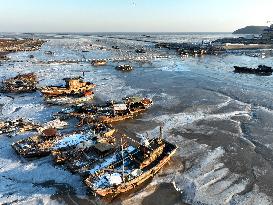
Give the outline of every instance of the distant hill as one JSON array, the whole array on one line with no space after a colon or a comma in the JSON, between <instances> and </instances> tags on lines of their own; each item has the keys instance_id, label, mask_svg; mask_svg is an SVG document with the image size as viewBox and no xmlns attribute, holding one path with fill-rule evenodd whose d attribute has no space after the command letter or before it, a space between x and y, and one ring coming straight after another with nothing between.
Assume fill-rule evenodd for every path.
<instances>
[{"instance_id":1,"label":"distant hill","mask_svg":"<svg viewBox=\"0 0 273 205\"><path fill-rule=\"evenodd\" d=\"M234 34L262 34L263 30L269 27L265 26L245 26L247 27L243 28L237 30L232 33Z\"/></svg>"}]
</instances>

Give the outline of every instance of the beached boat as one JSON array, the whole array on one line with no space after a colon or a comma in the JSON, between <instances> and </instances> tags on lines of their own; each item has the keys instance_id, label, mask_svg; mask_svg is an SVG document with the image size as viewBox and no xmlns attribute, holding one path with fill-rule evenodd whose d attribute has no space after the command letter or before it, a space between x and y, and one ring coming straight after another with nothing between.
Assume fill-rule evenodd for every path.
<instances>
[{"instance_id":1,"label":"beached boat","mask_svg":"<svg viewBox=\"0 0 273 205\"><path fill-rule=\"evenodd\" d=\"M105 142L101 143L101 142L88 143L84 142L85 143L81 143L76 147L72 149L56 151L54 153L54 161L59 164L63 164L65 163L70 170L74 173L78 173L84 175L84 170L88 169L92 164L99 161L103 161L103 158L111 154L115 151L115 146L110 143Z\"/></svg>"},{"instance_id":2,"label":"beached boat","mask_svg":"<svg viewBox=\"0 0 273 205\"><path fill-rule=\"evenodd\" d=\"M86 131L88 132L84 132L74 133L66 135L62 138L56 141L52 147L51 153L55 162L55 163L60 164L64 163L67 159L68 155L66 154L70 152L70 150L76 149L78 147L87 146L91 146L95 144L98 136L97 136L91 131Z\"/></svg>"},{"instance_id":3,"label":"beached boat","mask_svg":"<svg viewBox=\"0 0 273 205\"><path fill-rule=\"evenodd\" d=\"M93 132L96 135L103 138L111 137L115 132L116 131L114 127L113 129L113 126L109 124L106 124L97 122L93 123L93 122L86 121L84 120L89 120L83 118L78 125L79 127L84 126L85 131L86 130L89 130Z\"/></svg>"},{"instance_id":4,"label":"beached boat","mask_svg":"<svg viewBox=\"0 0 273 205\"><path fill-rule=\"evenodd\" d=\"M97 143L90 147L88 147L84 146L79 148L76 150L71 150L69 154L69 158L66 163L68 168L72 171L72 172L81 174L83 176L85 175L85 171L89 169L94 163L103 162L105 157L106 157L114 153L116 149L114 145L107 143Z\"/></svg>"},{"instance_id":5,"label":"beached boat","mask_svg":"<svg viewBox=\"0 0 273 205\"><path fill-rule=\"evenodd\" d=\"M145 111L148 108L153 104L152 100L148 98L143 98L135 96L136 97L128 97L123 99L123 102L119 103L111 102L113 103L108 103L108 107L101 108L97 109L97 111L94 117L97 121L105 123L111 123L133 118L135 114Z\"/></svg>"},{"instance_id":6,"label":"beached boat","mask_svg":"<svg viewBox=\"0 0 273 205\"><path fill-rule=\"evenodd\" d=\"M263 65L259 65L258 68L252 68L246 67L234 66L234 72L237 73L245 73L249 74L264 75L272 75L273 71L272 67L267 66Z\"/></svg>"},{"instance_id":7,"label":"beached boat","mask_svg":"<svg viewBox=\"0 0 273 205\"><path fill-rule=\"evenodd\" d=\"M68 123L57 118L57 119L50 121L49 121L44 124L40 126L36 129L39 133L42 133L44 130L52 128L59 130L66 128L68 125Z\"/></svg>"},{"instance_id":8,"label":"beached boat","mask_svg":"<svg viewBox=\"0 0 273 205\"><path fill-rule=\"evenodd\" d=\"M73 117L75 117L85 121L85 120L89 120L85 122L91 123L90 119L87 119L87 117L90 118L95 116L95 115L98 111L99 110L109 109L110 103L107 103L103 105L97 104L82 104L74 105L68 108L63 109L59 112L56 113L52 116L55 118L59 118L64 120Z\"/></svg>"},{"instance_id":9,"label":"beached boat","mask_svg":"<svg viewBox=\"0 0 273 205\"><path fill-rule=\"evenodd\" d=\"M85 142L89 142L94 140L97 138L92 131L86 131L88 132L80 131L82 132L77 132L70 134L65 135L60 139L57 140L53 147L54 151L59 150L67 150L77 146L79 144Z\"/></svg>"},{"instance_id":10,"label":"beached boat","mask_svg":"<svg viewBox=\"0 0 273 205\"><path fill-rule=\"evenodd\" d=\"M20 119L14 120L0 121L0 134L7 134L12 133L16 134L17 133L21 133L37 129L40 126L34 123L29 121L24 121L21 117Z\"/></svg>"},{"instance_id":11,"label":"beached boat","mask_svg":"<svg viewBox=\"0 0 273 205\"><path fill-rule=\"evenodd\" d=\"M72 117L76 117L90 123L98 122L107 123L112 123L129 119L133 118L135 114L145 111L148 108L153 104L152 100L148 98L132 97L123 98L123 102L119 103L109 101L104 105L82 105L74 106L70 108L64 109L62 111L55 114L55 117L58 117L62 119L67 119Z\"/></svg>"},{"instance_id":12,"label":"beached boat","mask_svg":"<svg viewBox=\"0 0 273 205\"><path fill-rule=\"evenodd\" d=\"M0 61L5 61L9 60L9 57L8 57L0 52Z\"/></svg>"},{"instance_id":13,"label":"beached boat","mask_svg":"<svg viewBox=\"0 0 273 205\"><path fill-rule=\"evenodd\" d=\"M21 118L14 120L0 121L0 134L17 134L24 133L30 131L37 131L40 133L45 130L50 128L61 129L65 128L68 124L69 123L59 120L60 119L53 120L41 125L30 121L24 120Z\"/></svg>"},{"instance_id":14,"label":"beached boat","mask_svg":"<svg viewBox=\"0 0 273 205\"><path fill-rule=\"evenodd\" d=\"M45 98L45 102L49 104L61 105L66 104L74 104L72 105L79 104L89 102L94 99L94 92L92 91L86 91L86 92L78 94L70 94L62 96L52 97L47 97Z\"/></svg>"},{"instance_id":15,"label":"beached boat","mask_svg":"<svg viewBox=\"0 0 273 205\"><path fill-rule=\"evenodd\" d=\"M125 103L114 103L113 105L107 108L101 109L99 109L94 117L95 120L99 122L106 123L112 123L125 120L128 119L133 118L133 116L132 114Z\"/></svg>"},{"instance_id":16,"label":"beached boat","mask_svg":"<svg viewBox=\"0 0 273 205\"><path fill-rule=\"evenodd\" d=\"M182 57L195 56L193 57L201 56L207 54L207 50L202 48L199 46L193 46L191 47L178 49L178 52L181 57Z\"/></svg>"},{"instance_id":17,"label":"beached boat","mask_svg":"<svg viewBox=\"0 0 273 205\"><path fill-rule=\"evenodd\" d=\"M49 55L54 55L54 52L52 51L45 51L44 54Z\"/></svg>"},{"instance_id":18,"label":"beached boat","mask_svg":"<svg viewBox=\"0 0 273 205\"><path fill-rule=\"evenodd\" d=\"M111 111L113 103L109 102L104 103L106 104L81 104L73 106L69 107L71 108L66 108L55 114L54 113L54 117L58 117L62 119L66 119L71 117L75 117L80 118L85 120L88 117L95 117L96 114L104 112L107 113ZM91 123L91 121L87 121L87 122Z\"/></svg>"},{"instance_id":19,"label":"beached boat","mask_svg":"<svg viewBox=\"0 0 273 205\"><path fill-rule=\"evenodd\" d=\"M125 103L126 103L129 108L130 112L134 114L145 111L153 105L153 101L149 98L142 98L137 96L133 96L131 97L127 97L123 99Z\"/></svg>"},{"instance_id":20,"label":"beached boat","mask_svg":"<svg viewBox=\"0 0 273 205\"><path fill-rule=\"evenodd\" d=\"M119 104L114 104L112 105L110 110L102 110L96 114L96 119L101 122L106 123L111 123L133 118L136 114L146 111L153 103L151 99L146 98L134 97L127 97L129 98L124 98L124 102Z\"/></svg>"},{"instance_id":21,"label":"beached boat","mask_svg":"<svg viewBox=\"0 0 273 205\"><path fill-rule=\"evenodd\" d=\"M32 92L36 90L36 88L38 81L36 74L32 73L27 73L29 74L21 74L16 76L16 77L8 79L3 81L3 87L0 89L4 92L19 92L17 93L26 92Z\"/></svg>"},{"instance_id":22,"label":"beached boat","mask_svg":"<svg viewBox=\"0 0 273 205\"><path fill-rule=\"evenodd\" d=\"M139 49L136 49L135 52L138 53L146 53L145 49L143 48Z\"/></svg>"},{"instance_id":23,"label":"beached boat","mask_svg":"<svg viewBox=\"0 0 273 205\"><path fill-rule=\"evenodd\" d=\"M97 60L93 60L91 61L91 65L96 66L103 66L107 64L107 61L103 59L99 59Z\"/></svg>"},{"instance_id":24,"label":"beached boat","mask_svg":"<svg viewBox=\"0 0 273 205\"><path fill-rule=\"evenodd\" d=\"M40 90L43 95L47 97L55 97L67 95L71 95L80 94L87 92L93 89L96 85L90 82L84 82L81 77L78 77L74 78L66 78L63 80L67 83L66 84L65 86L49 86L41 88L41 90Z\"/></svg>"},{"instance_id":25,"label":"beached boat","mask_svg":"<svg viewBox=\"0 0 273 205\"><path fill-rule=\"evenodd\" d=\"M112 46L112 48L117 50L120 49L118 46Z\"/></svg>"},{"instance_id":26,"label":"beached boat","mask_svg":"<svg viewBox=\"0 0 273 205\"><path fill-rule=\"evenodd\" d=\"M123 106L120 109L121 105L122 104L118 104L112 107L98 107L100 108L94 107L95 108L86 109L86 107L82 110L70 108L67 109L55 114L54 117L57 117L63 119L68 119L73 117L77 118L81 121L80 124L81 125L84 123L89 123L87 124L99 122L100 123L108 124L121 121L128 119L132 119L134 116L128 109Z\"/></svg>"},{"instance_id":27,"label":"beached boat","mask_svg":"<svg viewBox=\"0 0 273 205\"><path fill-rule=\"evenodd\" d=\"M57 129L51 128L49 128L44 130L39 134L37 134L28 138L20 140L12 144L12 146L16 151L19 154L25 157L37 157L49 155L52 151L53 152L61 150L66 150L71 149L75 147L79 144L84 142L88 142L96 140L97 138L92 131L82 131L74 132L70 134L62 135L57 134Z\"/></svg>"},{"instance_id":28,"label":"beached boat","mask_svg":"<svg viewBox=\"0 0 273 205\"><path fill-rule=\"evenodd\" d=\"M103 163L94 165L91 169L87 171L90 175L85 181L86 185L90 188L93 193L100 196L115 196L133 189L137 187L146 181L154 176L170 159L174 154L177 148L176 146L160 138L155 138L150 140L145 140L143 144L141 144L137 147L130 146L125 150L122 146L119 156L111 156L105 159Z\"/></svg>"},{"instance_id":29,"label":"beached boat","mask_svg":"<svg viewBox=\"0 0 273 205\"><path fill-rule=\"evenodd\" d=\"M130 65L120 65L116 67L117 70L124 71L132 71L133 69L134 68Z\"/></svg>"},{"instance_id":30,"label":"beached boat","mask_svg":"<svg viewBox=\"0 0 273 205\"><path fill-rule=\"evenodd\" d=\"M53 145L54 146L58 139L62 138L59 134L58 136L56 129L50 128L49 129L43 130L44 131L40 134L35 135L25 139L20 140L12 144L12 146L18 154L19 154L24 157L39 157L49 155L52 150Z\"/></svg>"}]
</instances>

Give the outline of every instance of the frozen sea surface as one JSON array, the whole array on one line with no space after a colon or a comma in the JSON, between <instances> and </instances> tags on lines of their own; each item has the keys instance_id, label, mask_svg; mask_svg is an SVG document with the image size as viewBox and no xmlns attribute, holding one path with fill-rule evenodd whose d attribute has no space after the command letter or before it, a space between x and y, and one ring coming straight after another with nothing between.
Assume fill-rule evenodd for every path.
<instances>
[{"instance_id":1,"label":"frozen sea surface","mask_svg":"<svg viewBox=\"0 0 273 205\"><path fill-rule=\"evenodd\" d=\"M113 201L110 204L171 204L272 204L273 192L272 172L273 158L273 144L272 131L273 127L272 94L273 89L272 76L263 77L252 75L242 75L233 73L232 66L237 65L255 66L262 64L273 66L272 56L264 58L235 54L229 54L218 56L207 56L200 58L178 58L174 52L154 48L152 41L186 42L191 41L213 40L220 36L225 37L231 34L151 34L150 38L137 34L89 34L84 35L40 34L47 41L39 51L14 53L10 55L12 61L0 63L0 80L13 77L19 73L36 72L40 81L39 86L62 84L65 77L79 76L84 72L84 79L97 84L95 91L95 101L110 100L120 100L123 96L134 95L147 96L153 99L154 105L148 112L134 119L115 125L119 131L131 135L147 133L151 136L158 135L158 126L163 125L165 139L177 144L179 148L175 157L157 176L141 189ZM10 138L4 135L0 135L0 204L109 204L92 196L82 182L78 175L72 175L63 167L53 165L51 157L29 160L21 158L11 148L11 143L32 135L28 133ZM0 94L1 119L15 119L19 117L43 123L51 119L51 114L64 108L59 106L49 106L43 103L43 98L39 92L25 94ZM102 58L109 60L109 65L102 67L93 67L85 59ZM135 69L131 72L125 73L114 70L115 66L122 63L131 63ZM143 47L147 50L147 54L136 54L134 49ZM57 63L64 60L75 60L75 63ZM54 52L53 56L44 53L49 50ZM28 55L34 55L34 59L30 59ZM111 48L117 45L119 50ZM165 194L169 196L161 197Z\"/></svg>"}]
</instances>

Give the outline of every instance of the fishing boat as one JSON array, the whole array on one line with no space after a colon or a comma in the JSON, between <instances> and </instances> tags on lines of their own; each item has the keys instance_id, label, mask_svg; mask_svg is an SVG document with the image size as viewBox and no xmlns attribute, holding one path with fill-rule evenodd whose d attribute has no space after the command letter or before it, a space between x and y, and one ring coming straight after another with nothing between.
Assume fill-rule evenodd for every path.
<instances>
[{"instance_id":1,"label":"fishing boat","mask_svg":"<svg viewBox=\"0 0 273 205\"><path fill-rule=\"evenodd\" d=\"M62 111L55 114L55 117L58 117L62 119L67 119L73 117L75 117L79 119L83 122L94 123L96 122L105 123L115 122L134 117L133 116L128 109L126 104L119 104L112 102L109 101L102 105L87 105L81 104L77 106L72 106L71 108L63 109Z\"/></svg>"},{"instance_id":2,"label":"fishing boat","mask_svg":"<svg viewBox=\"0 0 273 205\"><path fill-rule=\"evenodd\" d=\"M50 128L49 129L43 130L41 134L38 134L25 139L20 140L12 144L12 146L18 154L19 154L24 157L39 157L49 155L52 150L52 148L57 141L57 140L63 138L57 133L56 129Z\"/></svg>"},{"instance_id":3,"label":"fishing boat","mask_svg":"<svg viewBox=\"0 0 273 205\"><path fill-rule=\"evenodd\" d=\"M132 71L133 69L134 68L130 65L120 65L116 67L117 70L124 71Z\"/></svg>"},{"instance_id":4,"label":"fishing boat","mask_svg":"<svg viewBox=\"0 0 273 205\"><path fill-rule=\"evenodd\" d=\"M135 52L140 54L141 52L141 54L146 53L145 49L143 48L139 49L136 49Z\"/></svg>"},{"instance_id":5,"label":"fishing boat","mask_svg":"<svg viewBox=\"0 0 273 205\"><path fill-rule=\"evenodd\" d=\"M109 124L106 124L97 122L93 123L93 122L86 121L84 120L89 120L83 118L78 125L78 127L84 126L83 129L92 131L94 134L100 137L105 138L111 137L115 132L116 131L114 127L113 129L113 126Z\"/></svg>"},{"instance_id":6,"label":"fishing boat","mask_svg":"<svg viewBox=\"0 0 273 205\"><path fill-rule=\"evenodd\" d=\"M124 149L121 141L121 150L120 155L116 156L111 156L105 159L103 163L94 165L89 171L89 177L85 178L85 183L91 190L95 194L103 197L108 196L115 196L133 189L137 187L149 179L153 177L156 173L160 171L162 167L166 164L175 153L177 146L170 143L160 137L148 140L144 140L138 147L130 146Z\"/></svg>"},{"instance_id":7,"label":"fishing boat","mask_svg":"<svg viewBox=\"0 0 273 205\"><path fill-rule=\"evenodd\" d=\"M91 166L93 164L100 161L101 162L103 161L105 157L111 154L115 151L115 147L113 144L104 142L103 143L99 142L94 142L96 143L82 143L73 149L69 149L64 151L60 151L57 153L55 153L55 162L59 164L64 164L64 162L71 172L76 173L83 175L85 174L85 170L88 170Z\"/></svg>"},{"instance_id":8,"label":"fishing boat","mask_svg":"<svg viewBox=\"0 0 273 205\"><path fill-rule=\"evenodd\" d=\"M144 111L151 107L153 104L153 103L152 99L148 98L144 98L136 96L131 96L133 97L127 97L123 99L124 101L127 105L128 106L131 113L136 114Z\"/></svg>"},{"instance_id":9,"label":"fishing boat","mask_svg":"<svg viewBox=\"0 0 273 205\"><path fill-rule=\"evenodd\" d=\"M93 89L96 85L90 82L84 82L81 77L77 77L73 78L66 78L63 80L67 83L66 84L65 86L49 86L41 88L41 93L46 97L55 97L67 95L72 95L81 94L89 91Z\"/></svg>"},{"instance_id":10,"label":"fishing boat","mask_svg":"<svg viewBox=\"0 0 273 205\"><path fill-rule=\"evenodd\" d=\"M3 86L0 91L7 92L19 93L26 92L32 92L36 90L38 88L36 88L38 81L36 74L32 73L27 73L29 74L21 74L16 76L16 77L8 79L3 81Z\"/></svg>"},{"instance_id":11,"label":"fishing boat","mask_svg":"<svg viewBox=\"0 0 273 205\"><path fill-rule=\"evenodd\" d=\"M82 132L71 133L73 134L68 134L57 140L52 147L51 152L54 161L58 164L64 163L63 162L67 159L65 158L64 158L62 153L66 153L68 151L76 148L77 147L82 145L83 144L90 146L96 143L97 136L91 131L80 131Z\"/></svg>"},{"instance_id":12,"label":"fishing boat","mask_svg":"<svg viewBox=\"0 0 273 205\"><path fill-rule=\"evenodd\" d=\"M104 109L98 111L95 116L95 120L105 123L112 123L122 121L127 119L131 119L137 114L143 112L149 108L153 103L152 99L147 98L143 98L135 96L136 97L128 97L123 99L123 102L119 103L114 103L107 109L102 110Z\"/></svg>"},{"instance_id":13,"label":"fishing boat","mask_svg":"<svg viewBox=\"0 0 273 205\"><path fill-rule=\"evenodd\" d=\"M5 61L9 60L9 56L8 58L7 56L0 53L0 61Z\"/></svg>"},{"instance_id":14,"label":"fishing boat","mask_svg":"<svg viewBox=\"0 0 273 205\"><path fill-rule=\"evenodd\" d=\"M34 130L38 128L40 126L30 121L26 121L21 118L20 119L14 120L0 121L0 134L19 133L25 133L23 132Z\"/></svg>"},{"instance_id":15,"label":"fishing boat","mask_svg":"<svg viewBox=\"0 0 273 205\"><path fill-rule=\"evenodd\" d=\"M133 96L135 97L128 97L123 99L123 102L119 102L109 101L102 105L83 105L83 104L69 108L64 109L61 111L55 114L55 117L58 117L62 119L67 119L73 117L79 118L79 119L88 121L90 123L98 122L105 123L112 123L121 121L133 118L136 114L144 111L148 109L153 103L152 99Z\"/></svg>"},{"instance_id":16,"label":"fishing boat","mask_svg":"<svg viewBox=\"0 0 273 205\"><path fill-rule=\"evenodd\" d=\"M36 130L40 133L42 133L44 130L52 128L59 130L66 128L68 125L69 124L65 121L61 121L58 117L57 119L50 121L49 121L44 124L39 126Z\"/></svg>"},{"instance_id":17,"label":"fishing boat","mask_svg":"<svg viewBox=\"0 0 273 205\"><path fill-rule=\"evenodd\" d=\"M122 121L124 120L133 118L133 116L132 114L125 103L113 103L110 107L98 110L94 118L97 121L103 123L112 123Z\"/></svg>"},{"instance_id":18,"label":"fishing boat","mask_svg":"<svg viewBox=\"0 0 273 205\"><path fill-rule=\"evenodd\" d=\"M89 102L93 100L94 96L94 92L92 91L84 91L86 92L75 94L70 94L52 97L47 97L45 98L45 102L49 104L59 105L68 104L74 104L72 105L79 104Z\"/></svg>"},{"instance_id":19,"label":"fishing boat","mask_svg":"<svg viewBox=\"0 0 273 205\"><path fill-rule=\"evenodd\" d=\"M234 66L234 72L237 73L244 73L251 74L262 75L269 76L267 75L272 75L273 71L272 67L267 66L263 65L259 65L258 68L252 68L246 67Z\"/></svg>"},{"instance_id":20,"label":"fishing boat","mask_svg":"<svg viewBox=\"0 0 273 205\"><path fill-rule=\"evenodd\" d=\"M107 64L107 61L103 59L96 59L98 60L93 60L91 61L91 65L96 66L103 66Z\"/></svg>"},{"instance_id":21,"label":"fishing boat","mask_svg":"<svg viewBox=\"0 0 273 205\"><path fill-rule=\"evenodd\" d=\"M74 117L75 117L81 120L81 122L85 122L92 123L91 119L95 117L96 113L101 110L105 110L110 109L110 103L106 102L108 103L102 104L84 104L72 105L71 107L63 109L53 115L54 118L67 119ZM84 124L80 123L80 127L81 126Z\"/></svg>"},{"instance_id":22,"label":"fishing boat","mask_svg":"<svg viewBox=\"0 0 273 205\"><path fill-rule=\"evenodd\" d=\"M112 46L112 48L117 50L120 49L118 46Z\"/></svg>"},{"instance_id":23,"label":"fishing boat","mask_svg":"<svg viewBox=\"0 0 273 205\"><path fill-rule=\"evenodd\" d=\"M54 52L52 51L45 51L44 54L49 55L54 55Z\"/></svg>"}]
</instances>

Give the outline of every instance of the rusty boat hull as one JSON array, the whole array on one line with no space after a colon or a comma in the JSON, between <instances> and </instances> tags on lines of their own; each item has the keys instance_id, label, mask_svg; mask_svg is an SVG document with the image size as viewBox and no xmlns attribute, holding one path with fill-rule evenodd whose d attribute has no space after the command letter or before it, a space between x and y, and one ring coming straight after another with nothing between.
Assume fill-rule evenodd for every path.
<instances>
[{"instance_id":1,"label":"rusty boat hull","mask_svg":"<svg viewBox=\"0 0 273 205\"><path fill-rule=\"evenodd\" d=\"M84 180L85 184L89 187L94 194L103 197L111 196L115 195L115 196L129 191L135 189L146 181L154 177L163 167L171 158L175 153L177 149L177 146L166 142L164 143L168 144L165 149L164 153L161 154L156 161L153 162L149 165L143 169L143 173L139 176L127 182L112 187L106 188L94 188L93 185L93 176L90 176Z\"/></svg>"},{"instance_id":2,"label":"rusty boat hull","mask_svg":"<svg viewBox=\"0 0 273 205\"><path fill-rule=\"evenodd\" d=\"M50 154L55 143L59 138L62 138L59 136L50 137L52 138L44 141L41 136L33 136L19 141L18 141L12 144L13 149L20 155L26 158L41 157L46 156Z\"/></svg>"},{"instance_id":3,"label":"rusty boat hull","mask_svg":"<svg viewBox=\"0 0 273 205\"><path fill-rule=\"evenodd\" d=\"M44 96L49 97L55 97L65 95L72 95L81 94L86 92L90 92L92 89L96 87L96 85L90 82L85 82L79 77L75 78L65 78L66 85L64 86L50 86L42 87L40 90L40 91Z\"/></svg>"},{"instance_id":4,"label":"rusty boat hull","mask_svg":"<svg viewBox=\"0 0 273 205\"><path fill-rule=\"evenodd\" d=\"M16 76L16 77L8 79L4 81L3 82L3 87L1 88L1 92L10 93L17 93L32 92L36 91L37 88L36 87L38 83L38 79L35 73L29 73L27 74L21 74Z\"/></svg>"},{"instance_id":5,"label":"rusty boat hull","mask_svg":"<svg viewBox=\"0 0 273 205\"><path fill-rule=\"evenodd\" d=\"M89 96L77 97L70 97L66 96L58 97L49 97L45 98L45 102L49 104L55 105L72 104L72 105L84 103L92 101L94 98L94 94L93 94Z\"/></svg>"},{"instance_id":6,"label":"rusty boat hull","mask_svg":"<svg viewBox=\"0 0 273 205\"><path fill-rule=\"evenodd\" d=\"M95 67L99 66L103 66L107 65L107 61L105 60L92 60L91 63L92 66L97 66Z\"/></svg>"},{"instance_id":7,"label":"rusty boat hull","mask_svg":"<svg viewBox=\"0 0 273 205\"><path fill-rule=\"evenodd\" d=\"M85 91L88 91L96 87L95 86L93 83L92 85L84 87L85 88L80 88L70 89L62 87L45 87L40 90L41 93L46 96L58 96L63 95L76 94L81 93Z\"/></svg>"}]
</instances>

